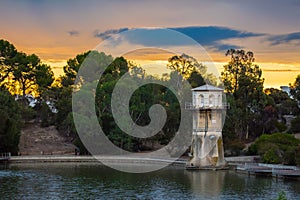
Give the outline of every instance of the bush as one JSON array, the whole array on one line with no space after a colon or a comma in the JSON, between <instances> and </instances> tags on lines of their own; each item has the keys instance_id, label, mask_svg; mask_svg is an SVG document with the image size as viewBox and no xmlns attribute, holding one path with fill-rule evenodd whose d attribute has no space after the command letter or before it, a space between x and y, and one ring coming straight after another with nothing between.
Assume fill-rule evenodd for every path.
<instances>
[{"instance_id":1,"label":"bush","mask_svg":"<svg viewBox=\"0 0 300 200\"><path fill-rule=\"evenodd\" d=\"M241 151L245 148L245 145L238 139L234 139L236 140L227 141L225 147L225 151L227 155L228 153L228 156L236 156L240 155Z\"/></svg>"},{"instance_id":2,"label":"bush","mask_svg":"<svg viewBox=\"0 0 300 200\"><path fill-rule=\"evenodd\" d=\"M286 192L281 191L278 195L278 196L277 200L287 200L285 193Z\"/></svg>"},{"instance_id":3,"label":"bush","mask_svg":"<svg viewBox=\"0 0 300 200\"><path fill-rule=\"evenodd\" d=\"M273 164L279 163L281 160L281 159L278 153L277 154L278 150L277 148L272 148L268 150L262 155L262 159L264 163L268 163Z\"/></svg>"},{"instance_id":4,"label":"bush","mask_svg":"<svg viewBox=\"0 0 300 200\"><path fill-rule=\"evenodd\" d=\"M283 157L283 160L284 164L296 165L296 150L298 150L294 147L289 147L291 148L288 148Z\"/></svg>"},{"instance_id":5,"label":"bush","mask_svg":"<svg viewBox=\"0 0 300 200\"><path fill-rule=\"evenodd\" d=\"M275 134L269 134L271 135L264 134L260 136L260 137L256 139L255 143L250 146L248 152L251 155L258 155L262 156L262 158L263 162L267 163L276 164L280 163L284 164L293 165L299 164L300 158L299 159L300 152L299 148L300 140L296 139L293 135L284 133L277 133Z\"/></svg>"}]
</instances>

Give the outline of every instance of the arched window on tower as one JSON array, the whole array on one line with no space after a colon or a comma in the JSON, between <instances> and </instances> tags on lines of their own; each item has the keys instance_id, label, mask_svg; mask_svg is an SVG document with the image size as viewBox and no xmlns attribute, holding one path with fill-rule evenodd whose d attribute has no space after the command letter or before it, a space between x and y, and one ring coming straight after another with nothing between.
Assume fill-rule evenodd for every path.
<instances>
[{"instance_id":1,"label":"arched window on tower","mask_svg":"<svg viewBox=\"0 0 300 200\"><path fill-rule=\"evenodd\" d=\"M222 99L221 95L218 95L218 106L221 107L222 107Z\"/></svg>"},{"instance_id":2,"label":"arched window on tower","mask_svg":"<svg viewBox=\"0 0 300 200\"><path fill-rule=\"evenodd\" d=\"M199 106L202 107L204 106L204 97L201 93L199 96L199 104L200 102Z\"/></svg>"},{"instance_id":3,"label":"arched window on tower","mask_svg":"<svg viewBox=\"0 0 300 200\"><path fill-rule=\"evenodd\" d=\"M215 100L214 102L214 96L215 95L211 94L209 96L209 107L213 107L214 105Z\"/></svg>"}]
</instances>

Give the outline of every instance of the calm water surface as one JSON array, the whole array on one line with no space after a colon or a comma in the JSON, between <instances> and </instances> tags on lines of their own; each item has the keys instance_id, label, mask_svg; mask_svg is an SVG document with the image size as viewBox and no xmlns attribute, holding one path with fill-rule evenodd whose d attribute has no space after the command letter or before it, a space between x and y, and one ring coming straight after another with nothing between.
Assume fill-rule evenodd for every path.
<instances>
[{"instance_id":1,"label":"calm water surface","mask_svg":"<svg viewBox=\"0 0 300 200\"><path fill-rule=\"evenodd\" d=\"M60 163L47 163L45 164L24 164L0 166L0 199L165 199L253 199L276 199L280 191L284 191L289 199L300 199L300 182L295 180L277 180L273 178L260 177L249 177L246 175L238 174L233 171L187 171L177 167L170 167L154 172L143 174L131 174L117 171L98 164L68 163L64 164Z\"/></svg>"}]
</instances>

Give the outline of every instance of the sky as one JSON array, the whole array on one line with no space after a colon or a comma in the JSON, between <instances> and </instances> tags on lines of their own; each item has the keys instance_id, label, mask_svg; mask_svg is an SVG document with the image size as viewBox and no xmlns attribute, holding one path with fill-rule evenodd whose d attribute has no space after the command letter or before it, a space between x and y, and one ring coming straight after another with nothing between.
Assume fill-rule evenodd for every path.
<instances>
[{"instance_id":1,"label":"sky","mask_svg":"<svg viewBox=\"0 0 300 200\"><path fill-rule=\"evenodd\" d=\"M208 1L194 0L163 0L159 1L147 0L121 0L101 1L67 0L63 1L53 0L28 0L18 1L0 0L0 38L7 40L15 45L18 50L28 53L35 53L46 63L50 64L57 75L61 73L62 66L66 65L67 60L74 57L78 54L94 48L111 36L137 28L144 28L144 30L156 30L160 28L165 28L182 33L193 39L205 48L215 65L220 70L230 59L224 55L228 48L236 48L254 52L257 64L262 68L265 81L265 87L276 87L293 83L300 70L300 0L254 0L250 1L238 0L212 0ZM128 37L127 40L131 47L147 45L143 37ZM141 57L137 59L146 63L149 56ZM166 46L175 48L173 44L166 44ZM156 63L159 57L164 57L156 54ZM158 34L156 42L161 41ZM153 70L157 69L159 65L153 66ZM176 48L182 48L179 43Z\"/></svg>"}]
</instances>

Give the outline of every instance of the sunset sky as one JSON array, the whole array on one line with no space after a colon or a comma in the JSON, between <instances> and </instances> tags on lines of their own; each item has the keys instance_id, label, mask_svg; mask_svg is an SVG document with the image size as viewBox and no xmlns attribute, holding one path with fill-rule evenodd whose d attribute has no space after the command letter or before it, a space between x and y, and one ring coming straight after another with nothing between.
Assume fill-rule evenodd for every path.
<instances>
[{"instance_id":1,"label":"sunset sky","mask_svg":"<svg viewBox=\"0 0 300 200\"><path fill-rule=\"evenodd\" d=\"M257 64L262 68L265 81L265 87L277 87L294 82L295 78L300 72L300 0L255 0L251 1L217 0L205 1L189 0L185 1L173 0L150 1L143 0L84 1L75 0L71 1L45 0L28 0L18 1L0 0L0 38L7 40L15 45L18 50L28 53L35 53L46 63L50 64L58 75L61 71L61 67L66 64L66 60L86 51L94 48L102 41L115 34L136 28L167 28L187 35L203 46L211 57L213 62L220 70L229 58L224 55L228 48L240 48L254 52ZM143 46L144 38L132 38L127 40ZM146 61L149 57L141 56L137 59ZM156 62L163 56L157 54Z\"/></svg>"}]
</instances>

